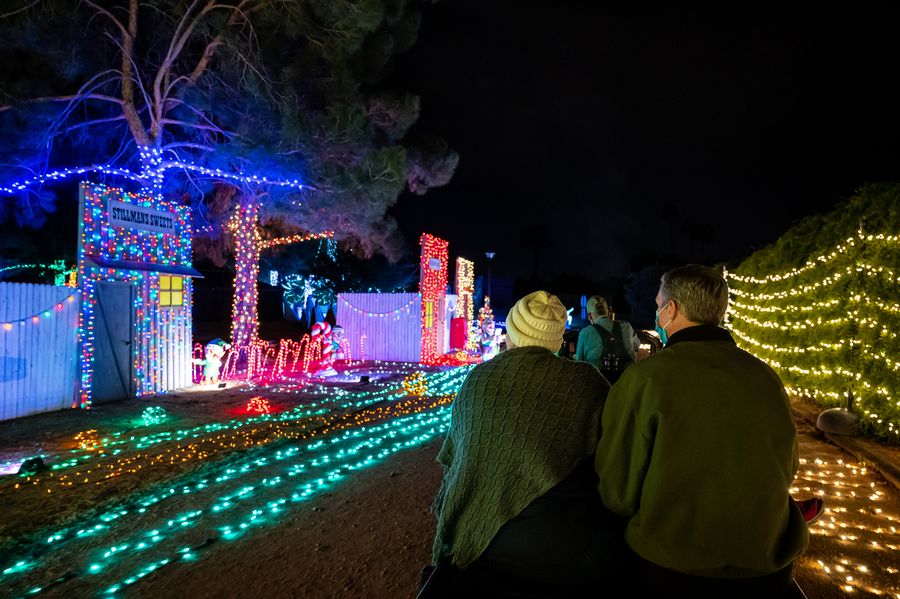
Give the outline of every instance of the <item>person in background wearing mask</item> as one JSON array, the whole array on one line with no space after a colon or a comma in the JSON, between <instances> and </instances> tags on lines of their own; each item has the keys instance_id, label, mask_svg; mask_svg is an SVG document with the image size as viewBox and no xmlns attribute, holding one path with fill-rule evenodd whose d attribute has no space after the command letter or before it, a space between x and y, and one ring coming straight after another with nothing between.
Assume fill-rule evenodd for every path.
<instances>
[{"instance_id":1,"label":"person in background wearing mask","mask_svg":"<svg viewBox=\"0 0 900 599\"><path fill-rule=\"evenodd\" d=\"M663 274L657 298L657 329L666 347L625 371L608 396L602 418L602 432L595 458L599 493L608 509L629 520L624 538L635 556L636 578L657 596L775 597L791 588L794 559L808 546L808 532L802 511L788 494L799 465L797 433L786 391L777 374L767 364L737 347L729 332L720 327L728 302L728 285L718 271L699 265L686 265Z\"/></svg>"},{"instance_id":2,"label":"person in background wearing mask","mask_svg":"<svg viewBox=\"0 0 900 599\"><path fill-rule=\"evenodd\" d=\"M586 306L588 320L592 325L583 328L579 333L574 360L589 362L599 369L605 369L604 356L615 356L618 360L619 366L623 368L635 361L636 352L640 345L640 341L629 322L618 320L614 321L609 318L609 309L607 301L602 296L594 295L588 299Z\"/></svg>"}]
</instances>

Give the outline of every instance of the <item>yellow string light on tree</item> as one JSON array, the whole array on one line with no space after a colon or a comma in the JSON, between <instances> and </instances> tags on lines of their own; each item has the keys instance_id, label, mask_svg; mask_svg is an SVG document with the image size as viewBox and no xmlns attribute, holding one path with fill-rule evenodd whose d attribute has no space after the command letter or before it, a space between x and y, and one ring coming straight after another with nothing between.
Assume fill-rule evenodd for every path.
<instances>
[{"instance_id":1,"label":"yellow string light on tree","mask_svg":"<svg viewBox=\"0 0 900 599\"><path fill-rule=\"evenodd\" d=\"M900 236L885 233L867 234L861 228L834 248L816 253L797 268L777 269L778 260L789 261L794 246L803 242L801 222L797 233L789 231L779 243L754 254L735 271L726 273L732 296L725 323L734 334L738 344L767 362L779 373L788 388L811 398L825 407L846 406L850 401L859 413L861 426L872 435L900 441L900 358L900 273L894 266L900 262ZM759 274L760 265L777 272L773 274Z\"/></svg>"}]
</instances>

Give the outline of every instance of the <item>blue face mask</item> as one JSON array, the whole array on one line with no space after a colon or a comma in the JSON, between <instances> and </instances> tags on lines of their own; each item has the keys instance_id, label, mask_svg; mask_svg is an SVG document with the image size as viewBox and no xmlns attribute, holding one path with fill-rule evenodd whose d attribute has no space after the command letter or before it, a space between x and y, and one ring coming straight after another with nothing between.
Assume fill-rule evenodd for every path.
<instances>
[{"instance_id":1,"label":"blue face mask","mask_svg":"<svg viewBox=\"0 0 900 599\"><path fill-rule=\"evenodd\" d=\"M668 340L668 336L665 328L671 323L671 320L664 325L660 327L659 320L659 313L667 306L669 302L666 303L666 304L657 311L656 311L654 324L655 326L655 330L659 336L663 345L665 346Z\"/></svg>"}]
</instances>

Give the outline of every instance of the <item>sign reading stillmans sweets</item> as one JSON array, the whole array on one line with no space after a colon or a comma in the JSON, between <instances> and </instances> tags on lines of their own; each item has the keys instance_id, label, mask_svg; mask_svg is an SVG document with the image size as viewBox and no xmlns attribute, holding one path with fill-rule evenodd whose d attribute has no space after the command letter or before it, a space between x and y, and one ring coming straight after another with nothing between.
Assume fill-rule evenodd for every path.
<instances>
[{"instance_id":1,"label":"sign reading stillmans sweets","mask_svg":"<svg viewBox=\"0 0 900 599\"><path fill-rule=\"evenodd\" d=\"M110 199L108 210L109 225L134 229L139 229L161 233L175 234L175 214L152 209Z\"/></svg>"}]
</instances>

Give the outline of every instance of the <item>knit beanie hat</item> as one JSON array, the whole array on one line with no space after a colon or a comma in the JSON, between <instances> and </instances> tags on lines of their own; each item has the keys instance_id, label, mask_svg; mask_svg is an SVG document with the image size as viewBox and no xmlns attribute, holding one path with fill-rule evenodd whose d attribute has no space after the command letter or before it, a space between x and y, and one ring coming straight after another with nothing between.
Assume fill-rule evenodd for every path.
<instances>
[{"instance_id":1,"label":"knit beanie hat","mask_svg":"<svg viewBox=\"0 0 900 599\"><path fill-rule=\"evenodd\" d=\"M520 299L510 310L506 319L507 336L516 347L535 346L543 347L555 353L561 348L567 320L567 313L566 309L557 297L544 291L536 291Z\"/></svg>"}]
</instances>

